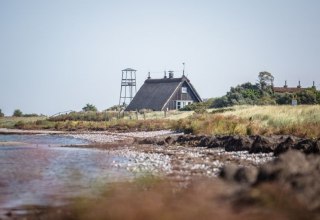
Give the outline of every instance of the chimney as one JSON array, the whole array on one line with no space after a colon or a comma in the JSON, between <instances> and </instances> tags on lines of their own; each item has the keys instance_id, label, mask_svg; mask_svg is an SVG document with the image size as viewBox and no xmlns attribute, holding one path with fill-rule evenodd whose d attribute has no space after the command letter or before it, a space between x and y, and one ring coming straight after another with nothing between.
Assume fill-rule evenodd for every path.
<instances>
[{"instance_id":1,"label":"chimney","mask_svg":"<svg viewBox=\"0 0 320 220\"><path fill-rule=\"evenodd\" d=\"M169 77L171 80L174 76L174 71L168 71L169 73Z\"/></svg>"},{"instance_id":2,"label":"chimney","mask_svg":"<svg viewBox=\"0 0 320 220\"><path fill-rule=\"evenodd\" d=\"M299 79L297 88L301 88L301 84Z\"/></svg>"},{"instance_id":3,"label":"chimney","mask_svg":"<svg viewBox=\"0 0 320 220\"><path fill-rule=\"evenodd\" d=\"M287 80L285 80L285 83L284 88L285 88L289 87L287 85Z\"/></svg>"},{"instance_id":4,"label":"chimney","mask_svg":"<svg viewBox=\"0 0 320 220\"><path fill-rule=\"evenodd\" d=\"M183 77L185 74L185 63L183 61L182 65L183 63Z\"/></svg>"},{"instance_id":5,"label":"chimney","mask_svg":"<svg viewBox=\"0 0 320 220\"><path fill-rule=\"evenodd\" d=\"M150 72L148 72L148 79L151 79Z\"/></svg>"},{"instance_id":6,"label":"chimney","mask_svg":"<svg viewBox=\"0 0 320 220\"><path fill-rule=\"evenodd\" d=\"M164 71L164 79L168 78L167 77L166 71Z\"/></svg>"},{"instance_id":7,"label":"chimney","mask_svg":"<svg viewBox=\"0 0 320 220\"><path fill-rule=\"evenodd\" d=\"M315 82L316 81L313 81L313 85L312 88L315 89L316 89Z\"/></svg>"}]
</instances>

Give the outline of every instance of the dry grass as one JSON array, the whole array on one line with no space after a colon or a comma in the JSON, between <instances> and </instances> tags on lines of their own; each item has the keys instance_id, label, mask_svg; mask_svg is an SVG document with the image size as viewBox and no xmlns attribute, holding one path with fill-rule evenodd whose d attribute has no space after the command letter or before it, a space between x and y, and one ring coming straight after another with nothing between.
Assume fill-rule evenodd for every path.
<instances>
[{"instance_id":1,"label":"dry grass","mask_svg":"<svg viewBox=\"0 0 320 220\"><path fill-rule=\"evenodd\" d=\"M204 114L196 114L186 119L180 120L173 125L175 129L186 131L186 133L216 135L216 134L231 135L270 135L274 134L281 135L293 135L301 137L317 138L320 137L320 105L311 105L309 106L242 106L226 109L226 112L222 109L218 111L212 110Z\"/></svg>"},{"instance_id":2,"label":"dry grass","mask_svg":"<svg viewBox=\"0 0 320 220\"><path fill-rule=\"evenodd\" d=\"M138 114L138 120L151 119L151 120L158 119L165 119L176 120L186 118L194 113L192 112L194 111L185 111L171 110L173 111L168 111L165 115L164 111L154 111L148 112L144 114ZM124 118L125 119L135 119L137 118L137 114L134 112L130 112L129 115Z\"/></svg>"},{"instance_id":3,"label":"dry grass","mask_svg":"<svg viewBox=\"0 0 320 220\"><path fill-rule=\"evenodd\" d=\"M241 118L248 119L252 118L252 120L259 121L261 125L266 127L270 126L274 127L308 123L320 122L320 105L301 105L299 106L253 106L241 107L235 108L235 111L231 111L223 113L223 115L228 116L233 115L231 116L236 116Z\"/></svg>"},{"instance_id":4,"label":"dry grass","mask_svg":"<svg viewBox=\"0 0 320 220\"><path fill-rule=\"evenodd\" d=\"M29 130L39 130L46 129L50 130L67 131L80 131L78 130L87 131L103 131L107 130L112 131L147 131L162 130L166 130L171 128L171 120L165 119L145 119L147 120L124 119L114 120L105 122L103 121L95 122L97 121L57 121L41 120L31 121L23 119L17 120L10 120L10 124L4 124L0 125L0 127L9 128L13 128Z\"/></svg>"},{"instance_id":5,"label":"dry grass","mask_svg":"<svg viewBox=\"0 0 320 220\"><path fill-rule=\"evenodd\" d=\"M0 127L10 128L31 129L41 129L64 130L72 131L77 130L104 130L127 131L141 131L170 129L184 131L188 133L214 135L218 134L231 135L253 135L257 134L264 135L270 135L274 134L281 135L293 135L301 137L320 138L320 105L302 105L297 107L289 106L244 106L222 109L216 109L210 110L206 113L198 114L191 112L186 112L172 111L167 113L166 119L163 112L150 112L145 114L145 121L143 116L139 115L137 120L134 114L128 118L97 122L91 121L49 121L42 118L15 118L10 117L0 118Z\"/></svg>"},{"instance_id":6,"label":"dry grass","mask_svg":"<svg viewBox=\"0 0 320 220\"><path fill-rule=\"evenodd\" d=\"M193 114L191 112L169 111L171 112L167 112L165 119L164 116L164 112L151 112L144 114L138 114L138 120L136 113L127 113L124 118L119 119L115 118L111 120L103 121L95 120L91 121L85 120L84 121L78 120L62 120L64 115L54 118L48 119L44 117L8 117L0 118L0 128L13 128L31 130L45 129L54 130L72 131L79 130L88 130L101 131L105 130L124 131L149 131L156 130L171 129L172 121L187 117Z\"/></svg>"},{"instance_id":7,"label":"dry grass","mask_svg":"<svg viewBox=\"0 0 320 220\"><path fill-rule=\"evenodd\" d=\"M237 108L233 111L223 113L222 115L227 117L232 116L252 121L252 123L258 125L260 132L264 132L268 134L293 134L298 136L307 137L314 137L312 138L320 137L320 105L301 105L299 106L249 106L245 107Z\"/></svg>"},{"instance_id":8,"label":"dry grass","mask_svg":"<svg viewBox=\"0 0 320 220\"><path fill-rule=\"evenodd\" d=\"M39 120L43 120L47 118L42 116L40 117L0 117L0 127L3 128L15 128L15 124L21 121L23 121L25 123L31 123L35 122Z\"/></svg>"}]
</instances>

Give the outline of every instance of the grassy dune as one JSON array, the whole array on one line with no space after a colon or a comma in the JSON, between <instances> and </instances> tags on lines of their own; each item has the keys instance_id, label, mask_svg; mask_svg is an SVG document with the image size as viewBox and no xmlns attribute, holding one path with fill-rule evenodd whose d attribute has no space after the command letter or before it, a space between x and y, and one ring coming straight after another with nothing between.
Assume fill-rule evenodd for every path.
<instances>
[{"instance_id":1,"label":"grassy dune","mask_svg":"<svg viewBox=\"0 0 320 220\"><path fill-rule=\"evenodd\" d=\"M251 119L258 122L265 127L276 127L289 126L308 123L320 123L320 105L301 105L299 106L256 106L236 107L235 111L231 111L223 113L224 116L235 116L246 119Z\"/></svg>"},{"instance_id":2,"label":"grassy dune","mask_svg":"<svg viewBox=\"0 0 320 220\"><path fill-rule=\"evenodd\" d=\"M227 112L222 115L229 116L235 116L244 119L253 121L260 130L267 133L284 134L294 134L298 136L316 137L320 137L320 105L302 105L300 106L256 106L244 108L239 108L232 112Z\"/></svg>"},{"instance_id":3,"label":"grassy dune","mask_svg":"<svg viewBox=\"0 0 320 220\"><path fill-rule=\"evenodd\" d=\"M232 135L236 134L243 135L250 135L254 134L269 135L273 134L284 135L294 135L302 137L320 137L320 105L303 105L295 107L289 106L240 106L226 109L225 113L223 109L218 111L214 110L209 111L209 113L200 115L194 115L185 120L181 120L176 125L176 129L179 129L187 131L197 134L228 134Z\"/></svg>"},{"instance_id":4,"label":"grassy dune","mask_svg":"<svg viewBox=\"0 0 320 220\"><path fill-rule=\"evenodd\" d=\"M106 130L129 131L142 131L168 129L183 131L188 133L213 135L217 134L230 135L253 135L257 134L264 135L269 135L273 134L282 135L293 135L301 137L317 138L320 137L320 105L302 105L297 107L289 106L240 106L228 108L216 109L210 109L208 112L199 114L192 112L186 112L172 111L167 113L165 118L163 112L151 112L144 114L138 114L138 120L135 113L128 113L124 118L120 119L113 118L107 121L57 120L47 119L42 117L28 118L10 117L0 118L0 127L26 129L40 129L63 130Z\"/></svg>"}]
</instances>

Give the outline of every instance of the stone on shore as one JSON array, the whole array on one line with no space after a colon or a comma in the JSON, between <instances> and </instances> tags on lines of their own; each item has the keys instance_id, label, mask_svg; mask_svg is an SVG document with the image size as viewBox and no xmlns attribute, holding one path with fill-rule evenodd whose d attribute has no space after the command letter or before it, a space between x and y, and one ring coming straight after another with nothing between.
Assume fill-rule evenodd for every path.
<instances>
[{"instance_id":1,"label":"stone on shore","mask_svg":"<svg viewBox=\"0 0 320 220\"><path fill-rule=\"evenodd\" d=\"M225 142L224 146L226 151L249 151L251 148L253 142L249 137L245 136L230 136L226 142Z\"/></svg>"},{"instance_id":2,"label":"stone on shore","mask_svg":"<svg viewBox=\"0 0 320 220\"><path fill-rule=\"evenodd\" d=\"M220 176L228 182L239 183L245 183L250 185L254 188L264 183L274 183L293 191L299 201L311 210L320 210L320 157L317 155L307 155L298 150L289 150L274 160L261 166L259 169L254 167L248 168L224 167L221 171Z\"/></svg>"},{"instance_id":3,"label":"stone on shore","mask_svg":"<svg viewBox=\"0 0 320 220\"><path fill-rule=\"evenodd\" d=\"M273 139L265 137L258 135L255 139L250 150L249 149L249 153L268 153L273 152L276 147L276 141Z\"/></svg>"},{"instance_id":4,"label":"stone on shore","mask_svg":"<svg viewBox=\"0 0 320 220\"><path fill-rule=\"evenodd\" d=\"M293 138L292 136L289 136L285 141L280 143L275 149L274 151L274 155L277 156L289 150L290 148L291 150L296 142Z\"/></svg>"}]
</instances>

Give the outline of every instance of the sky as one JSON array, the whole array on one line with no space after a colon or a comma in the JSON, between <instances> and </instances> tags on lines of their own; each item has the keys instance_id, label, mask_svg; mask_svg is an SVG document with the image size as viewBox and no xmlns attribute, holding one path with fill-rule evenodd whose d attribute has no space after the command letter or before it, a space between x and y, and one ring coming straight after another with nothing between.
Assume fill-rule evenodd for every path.
<instances>
[{"instance_id":1,"label":"sky","mask_svg":"<svg viewBox=\"0 0 320 220\"><path fill-rule=\"evenodd\" d=\"M137 89L141 87L150 70L152 78L162 78L165 70L175 70L175 77L181 76L184 61L187 76L202 98L223 96L231 87L246 82L256 83L259 71L269 71L275 78L275 85L282 86L287 79L289 86L297 86L299 79L302 86L311 86L313 80L320 89L320 1L314 0L159 0L0 0L0 109L7 115L11 115L16 108L26 113L34 113L50 115L64 111L72 110L79 111L88 103L94 104L100 111L119 103L121 70L129 67L137 70Z\"/></svg>"}]
</instances>

